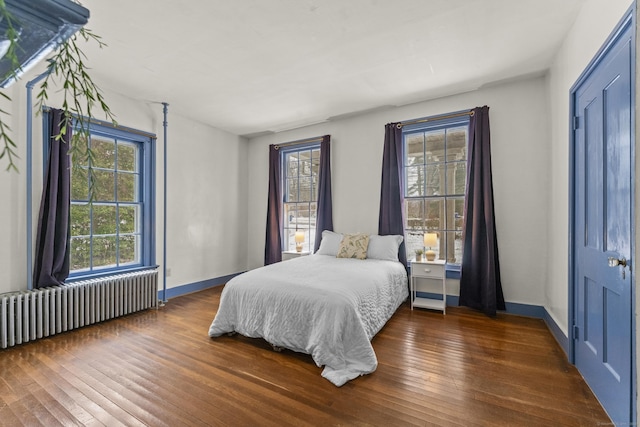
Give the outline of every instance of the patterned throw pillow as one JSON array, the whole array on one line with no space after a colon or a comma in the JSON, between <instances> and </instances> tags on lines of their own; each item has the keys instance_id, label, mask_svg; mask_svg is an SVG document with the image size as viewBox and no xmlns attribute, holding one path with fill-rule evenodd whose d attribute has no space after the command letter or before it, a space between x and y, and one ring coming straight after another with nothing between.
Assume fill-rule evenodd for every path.
<instances>
[{"instance_id":1,"label":"patterned throw pillow","mask_svg":"<svg viewBox=\"0 0 640 427\"><path fill-rule=\"evenodd\" d=\"M369 235L365 234L345 234L340 244L339 249L337 254L337 258L349 258L366 259L367 255L367 250L369 242Z\"/></svg>"}]
</instances>

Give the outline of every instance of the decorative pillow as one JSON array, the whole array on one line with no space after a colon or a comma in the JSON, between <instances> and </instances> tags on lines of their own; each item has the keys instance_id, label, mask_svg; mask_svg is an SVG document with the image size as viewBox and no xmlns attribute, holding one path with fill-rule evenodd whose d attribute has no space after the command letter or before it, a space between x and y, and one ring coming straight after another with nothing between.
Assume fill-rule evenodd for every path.
<instances>
[{"instance_id":1,"label":"decorative pillow","mask_svg":"<svg viewBox=\"0 0 640 427\"><path fill-rule=\"evenodd\" d=\"M340 244L343 238L342 234L327 230L322 231L322 236L319 248L316 254L325 255L336 256L338 252Z\"/></svg>"},{"instance_id":2,"label":"decorative pillow","mask_svg":"<svg viewBox=\"0 0 640 427\"><path fill-rule=\"evenodd\" d=\"M367 250L369 242L369 235L363 234L346 234L340 243L339 249L337 254L337 258L349 258L366 259L367 255Z\"/></svg>"},{"instance_id":3,"label":"decorative pillow","mask_svg":"<svg viewBox=\"0 0 640 427\"><path fill-rule=\"evenodd\" d=\"M367 258L394 261L399 261L398 254L399 247L403 240L403 236L397 235L387 235L383 236L377 235L371 235L369 241L367 252Z\"/></svg>"}]
</instances>

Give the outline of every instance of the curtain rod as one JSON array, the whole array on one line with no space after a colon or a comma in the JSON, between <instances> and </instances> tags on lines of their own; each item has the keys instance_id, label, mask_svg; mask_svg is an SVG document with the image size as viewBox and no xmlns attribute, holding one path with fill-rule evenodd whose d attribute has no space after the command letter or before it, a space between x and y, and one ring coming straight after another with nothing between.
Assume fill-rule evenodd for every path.
<instances>
[{"instance_id":1,"label":"curtain rod","mask_svg":"<svg viewBox=\"0 0 640 427\"><path fill-rule=\"evenodd\" d=\"M473 116L475 111L471 110L463 112L454 113L447 115L436 116L422 119L418 119L401 122L397 124L398 129L400 129L404 126L420 123L424 123L432 121L460 117L467 116Z\"/></svg>"},{"instance_id":2,"label":"curtain rod","mask_svg":"<svg viewBox=\"0 0 640 427\"><path fill-rule=\"evenodd\" d=\"M300 145L315 142L320 142L323 140L324 136L320 137L318 137L303 139L285 143L279 144L274 144L276 150L285 147L296 145Z\"/></svg>"},{"instance_id":3,"label":"curtain rod","mask_svg":"<svg viewBox=\"0 0 640 427\"><path fill-rule=\"evenodd\" d=\"M85 118L84 121L90 123L121 130L138 135L156 140L157 140L157 135L147 132L128 127L115 124L111 122L92 118ZM45 106L42 109L43 112L48 112L53 108ZM77 115L73 114L76 119Z\"/></svg>"}]
</instances>

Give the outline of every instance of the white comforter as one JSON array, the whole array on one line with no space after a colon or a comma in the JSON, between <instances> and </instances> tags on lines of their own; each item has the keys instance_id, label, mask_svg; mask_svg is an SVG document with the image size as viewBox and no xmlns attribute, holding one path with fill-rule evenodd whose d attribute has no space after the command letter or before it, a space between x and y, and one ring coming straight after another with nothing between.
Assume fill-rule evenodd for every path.
<instances>
[{"instance_id":1,"label":"white comforter","mask_svg":"<svg viewBox=\"0 0 640 427\"><path fill-rule=\"evenodd\" d=\"M209 336L214 337L231 332L237 332L248 337L261 337L273 345L312 355L317 366L325 366L322 375L338 387L356 377L373 372L377 366L377 359L370 341L408 296L406 271L401 263L391 261L343 259L322 255L313 255L294 259L249 271L230 280L223 290L218 311L209 329Z\"/></svg>"}]
</instances>

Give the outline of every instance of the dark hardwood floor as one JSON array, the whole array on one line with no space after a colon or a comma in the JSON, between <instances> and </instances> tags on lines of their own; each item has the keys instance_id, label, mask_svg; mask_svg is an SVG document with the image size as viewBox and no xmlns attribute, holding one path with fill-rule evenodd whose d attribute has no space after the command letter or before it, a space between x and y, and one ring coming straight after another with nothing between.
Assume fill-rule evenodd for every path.
<instances>
[{"instance_id":1,"label":"dark hardwood floor","mask_svg":"<svg viewBox=\"0 0 640 427\"><path fill-rule=\"evenodd\" d=\"M238 336L210 339L206 333L218 307L221 286L170 300L166 307L136 314L0 351L0 426L108 425L115 426L251 425L256 426L311 425L372 425L391 426L414 425L501 426L606 426L610 421L574 367L568 363L563 353L541 320L505 315L492 319L463 308L448 308L446 317L437 312L410 309L405 303L372 342L379 362L377 371L338 388L320 376L321 370L309 356L287 351L275 353L265 341Z\"/></svg>"}]
</instances>

